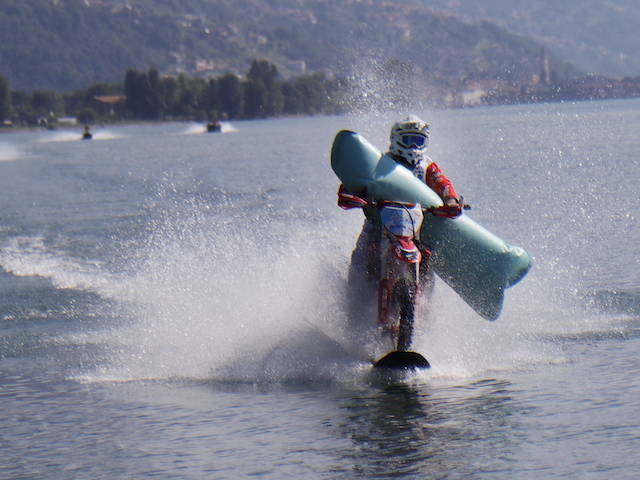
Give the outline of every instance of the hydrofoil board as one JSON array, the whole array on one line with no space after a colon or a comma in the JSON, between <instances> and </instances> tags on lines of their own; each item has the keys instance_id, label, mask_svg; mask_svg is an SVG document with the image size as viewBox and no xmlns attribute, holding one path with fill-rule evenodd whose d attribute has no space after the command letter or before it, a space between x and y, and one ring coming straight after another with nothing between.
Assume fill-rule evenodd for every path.
<instances>
[{"instance_id":1,"label":"hydrofoil board","mask_svg":"<svg viewBox=\"0 0 640 480\"><path fill-rule=\"evenodd\" d=\"M392 351L381 358L374 363L374 368L384 368L398 370L429 369L430 365L426 358L417 352L409 351Z\"/></svg>"}]
</instances>

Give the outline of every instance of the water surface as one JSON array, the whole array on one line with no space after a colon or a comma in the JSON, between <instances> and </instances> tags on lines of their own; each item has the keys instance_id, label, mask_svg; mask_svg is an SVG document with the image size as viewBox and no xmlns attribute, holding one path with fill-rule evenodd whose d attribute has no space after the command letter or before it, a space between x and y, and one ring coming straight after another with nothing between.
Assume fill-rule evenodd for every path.
<instances>
[{"instance_id":1,"label":"water surface","mask_svg":"<svg viewBox=\"0 0 640 480\"><path fill-rule=\"evenodd\" d=\"M492 324L481 319L441 282L433 299L434 315L423 327L415 345L433 364L431 371L397 379L376 375L346 326L345 285L349 256L362 221L359 211L344 212L335 206L337 182L327 163L332 138L342 127L359 131L384 150L393 115L303 118L233 123L221 134L205 134L200 125L170 124L94 128L94 141L80 141L81 131L13 131L0 134L0 452L0 477L9 479L184 478L504 478L632 479L640 472L640 389L639 372L640 292L638 197L640 106L638 100L418 112L432 123L431 153L474 209L468 215L507 241L525 248L536 258L533 271L509 292L502 317Z\"/></svg>"}]
</instances>

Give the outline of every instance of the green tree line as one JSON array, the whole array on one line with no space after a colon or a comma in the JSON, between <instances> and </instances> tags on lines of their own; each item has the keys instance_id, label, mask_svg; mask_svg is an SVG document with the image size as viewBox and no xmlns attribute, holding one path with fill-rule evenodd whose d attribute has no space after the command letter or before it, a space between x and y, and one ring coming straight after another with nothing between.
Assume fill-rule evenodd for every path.
<instances>
[{"instance_id":1,"label":"green tree line","mask_svg":"<svg viewBox=\"0 0 640 480\"><path fill-rule=\"evenodd\" d=\"M308 115L343 112L343 103L340 99L343 88L342 82L328 79L318 72L286 80L282 79L276 66L265 60L254 60L244 78L231 73L206 79L184 75L172 76L161 76L157 69L152 68L147 71L128 69L122 84L97 83L86 89L61 94L51 90L40 90L28 93L11 89L6 79L0 74L0 121L9 120L15 124L24 125L49 124L62 117L77 117L81 123L110 122L132 120L192 120L203 121L217 119L251 119L273 117L285 115ZM99 102L95 97L116 96L116 100L109 103Z\"/></svg>"}]
</instances>

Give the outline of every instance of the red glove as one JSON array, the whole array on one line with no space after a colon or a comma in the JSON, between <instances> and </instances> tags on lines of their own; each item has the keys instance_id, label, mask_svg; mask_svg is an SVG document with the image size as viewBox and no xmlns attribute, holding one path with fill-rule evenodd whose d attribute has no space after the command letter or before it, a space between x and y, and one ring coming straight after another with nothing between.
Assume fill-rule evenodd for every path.
<instances>
[{"instance_id":1,"label":"red glove","mask_svg":"<svg viewBox=\"0 0 640 480\"><path fill-rule=\"evenodd\" d=\"M469 209L469 206L464 204L459 198L450 197L445 200L445 205L438 207L433 207L430 211L433 215L441 217L455 218L461 215L463 209Z\"/></svg>"},{"instance_id":2,"label":"red glove","mask_svg":"<svg viewBox=\"0 0 640 480\"><path fill-rule=\"evenodd\" d=\"M338 199L337 203L339 207L346 210L356 208L361 208L367 206L367 202L359 196L349 193L345 190L344 185L341 184L339 188L338 195Z\"/></svg>"},{"instance_id":3,"label":"red glove","mask_svg":"<svg viewBox=\"0 0 640 480\"><path fill-rule=\"evenodd\" d=\"M462 211L462 207L459 203L455 205L446 205L438 207L433 208L431 211L432 214L439 217L455 218L461 215Z\"/></svg>"}]
</instances>

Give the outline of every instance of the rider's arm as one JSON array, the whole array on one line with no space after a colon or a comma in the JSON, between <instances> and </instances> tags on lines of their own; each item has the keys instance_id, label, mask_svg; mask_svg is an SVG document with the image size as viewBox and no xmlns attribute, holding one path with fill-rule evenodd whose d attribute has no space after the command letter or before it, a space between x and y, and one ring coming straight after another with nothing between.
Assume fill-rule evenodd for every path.
<instances>
[{"instance_id":1,"label":"rider's arm","mask_svg":"<svg viewBox=\"0 0 640 480\"><path fill-rule=\"evenodd\" d=\"M431 162L426 169L425 180L426 184L439 195L445 204L451 206L460 202L460 198L455 189L452 182L446 176L435 162Z\"/></svg>"}]
</instances>

